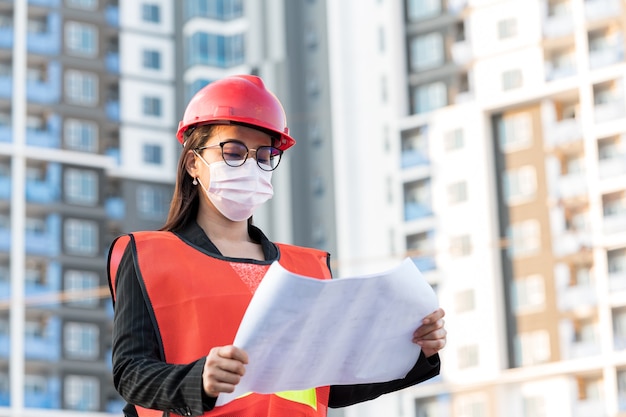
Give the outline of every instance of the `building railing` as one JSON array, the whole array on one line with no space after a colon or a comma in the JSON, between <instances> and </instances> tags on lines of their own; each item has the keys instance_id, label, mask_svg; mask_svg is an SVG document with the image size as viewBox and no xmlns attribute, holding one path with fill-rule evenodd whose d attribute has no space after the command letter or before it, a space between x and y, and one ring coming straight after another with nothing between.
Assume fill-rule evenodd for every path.
<instances>
[{"instance_id":1,"label":"building railing","mask_svg":"<svg viewBox=\"0 0 626 417\"><path fill-rule=\"evenodd\" d=\"M603 179L621 175L626 173L626 154L622 155L617 155L607 159L603 159L598 162L599 177Z\"/></svg>"},{"instance_id":2,"label":"building railing","mask_svg":"<svg viewBox=\"0 0 626 417\"><path fill-rule=\"evenodd\" d=\"M45 180L26 179L26 200L30 203L47 204L59 201L60 197L61 181L62 169L60 163L49 163L47 167L46 176Z\"/></svg>"},{"instance_id":3,"label":"building railing","mask_svg":"<svg viewBox=\"0 0 626 417\"><path fill-rule=\"evenodd\" d=\"M543 28L543 33L546 38L550 38L561 37L573 33L574 29L574 24L572 16L570 13L564 14L552 16L546 16L544 21Z\"/></svg>"},{"instance_id":4,"label":"building railing","mask_svg":"<svg viewBox=\"0 0 626 417\"><path fill-rule=\"evenodd\" d=\"M401 153L401 169L409 168L424 165L429 165L430 161L427 154L419 150L415 149L410 149L408 150L403 150Z\"/></svg>"}]
</instances>

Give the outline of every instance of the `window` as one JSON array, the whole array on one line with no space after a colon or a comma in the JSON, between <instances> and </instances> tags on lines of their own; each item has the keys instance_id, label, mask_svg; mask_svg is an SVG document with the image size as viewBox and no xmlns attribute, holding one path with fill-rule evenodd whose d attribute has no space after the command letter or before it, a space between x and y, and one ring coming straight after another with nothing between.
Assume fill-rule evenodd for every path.
<instances>
[{"instance_id":1,"label":"window","mask_svg":"<svg viewBox=\"0 0 626 417\"><path fill-rule=\"evenodd\" d=\"M95 221L75 219L67 219L64 224L64 242L67 252L74 255L92 256L98 254L99 242L99 234L98 225Z\"/></svg>"},{"instance_id":2,"label":"window","mask_svg":"<svg viewBox=\"0 0 626 417\"><path fill-rule=\"evenodd\" d=\"M450 252L452 257L461 257L466 256L470 254L472 250L471 239L470 235L464 235L451 238L451 243Z\"/></svg>"},{"instance_id":3,"label":"window","mask_svg":"<svg viewBox=\"0 0 626 417\"><path fill-rule=\"evenodd\" d=\"M451 205L467 201L468 196L467 193L467 184L464 180L460 182L454 183L449 185L447 190L448 192L448 203Z\"/></svg>"},{"instance_id":4,"label":"window","mask_svg":"<svg viewBox=\"0 0 626 417\"><path fill-rule=\"evenodd\" d=\"M41 236L45 235L47 231L46 224L45 220L41 218L27 217L25 220L25 230L28 235L35 236Z\"/></svg>"},{"instance_id":5,"label":"window","mask_svg":"<svg viewBox=\"0 0 626 417\"><path fill-rule=\"evenodd\" d=\"M619 397L623 400L626 399L626 369L622 369L617 371L617 380Z\"/></svg>"},{"instance_id":6,"label":"window","mask_svg":"<svg viewBox=\"0 0 626 417\"><path fill-rule=\"evenodd\" d=\"M528 256L536 254L540 251L541 247L540 232L539 222L536 220L526 220L509 226L509 240L508 249L510 257L517 257Z\"/></svg>"},{"instance_id":7,"label":"window","mask_svg":"<svg viewBox=\"0 0 626 417\"><path fill-rule=\"evenodd\" d=\"M86 57L95 57L98 52L98 30L96 26L89 24L70 21L65 24L65 36L66 48L69 53L74 55L78 55Z\"/></svg>"},{"instance_id":8,"label":"window","mask_svg":"<svg viewBox=\"0 0 626 417\"><path fill-rule=\"evenodd\" d=\"M457 400L458 409L458 413L453 415L465 417L488 417L486 401L483 395L479 394L465 394L459 396Z\"/></svg>"},{"instance_id":9,"label":"window","mask_svg":"<svg viewBox=\"0 0 626 417\"><path fill-rule=\"evenodd\" d=\"M64 142L67 149L94 153L98 151L98 127L96 123L89 121L74 119L66 119L64 126Z\"/></svg>"},{"instance_id":10,"label":"window","mask_svg":"<svg viewBox=\"0 0 626 417\"><path fill-rule=\"evenodd\" d=\"M608 271L610 275L618 275L626 273L626 249L610 250L607 255Z\"/></svg>"},{"instance_id":11,"label":"window","mask_svg":"<svg viewBox=\"0 0 626 417\"><path fill-rule=\"evenodd\" d=\"M499 144L503 152L516 150L530 146L532 142L533 130L531 114L527 113L519 113L517 114L504 116L499 120L498 127Z\"/></svg>"},{"instance_id":12,"label":"window","mask_svg":"<svg viewBox=\"0 0 626 417\"><path fill-rule=\"evenodd\" d=\"M97 204L99 198L98 187L98 176L96 172L91 170L71 168L67 168L64 173L64 192L66 201L70 203L93 206Z\"/></svg>"},{"instance_id":13,"label":"window","mask_svg":"<svg viewBox=\"0 0 626 417\"><path fill-rule=\"evenodd\" d=\"M155 144L143 144L143 161L148 164L160 165L162 162L162 146Z\"/></svg>"},{"instance_id":14,"label":"window","mask_svg":"<svg viewBox=\"0 0 626 417\"><path fill-rule=\"evenodd\" d=\"M161 108L161 99L157 97L143 97L143 113L147 116L151 116L160 117L162 109Z\"/></svg>"},{"instance_id":15,"label":"window","mask_svg":"<svg viewBox=\"0 0 626 417\"><path fill-rule=\"evenodd\" d=\"M65 384L63 392L65 404L68 409L84 411L98 411L100 407L100 386L99 379L96 377L73 375L69 375L65 377Z\"/></svg>"},{"instance_id":16,"label":"window","mask_svg":"<svg viewBox=\"0 0 626 417\"><path fill-rule=\"evenodd\" d=\"M463 346L458 349L458 363L459 369L464 369L478 366L479 362L479 353L477 345L470 345L466 346Z\"/></svg>"},{"instance_id":17,"label":"window","mask_svg":"<svg viewBox=\"0 0 626 417\"><path fill-rule=\"evenodd\" d=\"M243 16L243 0L186 0L187 7L186 12L186 18L191 18L198 16L221 20L231 20Z\"/></svg>"},{"instance_id":18,"label":"window","mask_svg":"<svg viewBox=\"0 0 626 417\"><path fill-rule=\"evenodd\" d=\"M472 288L460 291L455 294L455 303L456 313L462 313L472 311L475 309L475 292Z\"/></svg>"},{"instance_id":19,"label":"window","mask_svg":"<svg viewBox=\"0 0 626 417\"><path fill-rule=\"evenodd\" d=\"M451 151L457 149L461 149L464 145L464 132L462 128L458 128L451 131L446 132L444 135L444 146L446 151Z\"/></svg>"},{"instance_id":20,"label":"window","mask_svg":"<svg viewBox=\"0 0 626 417\"><path fill-rule=\"evenodd\" d=\"M194 81L190 84L187 84L186 89L186 95L187 101L191 100L192 97L201 89L210 83L213 80L203 79L199 79Z\"/></svg>"},{"instance_id":21,"label":"window","mask_svg":"<svg viewBox=\"0 0 626 417\"><path fill-rule=\"evenodd\" d=\"M511 288L511 296L513 307L517 312L544 307L545 299L545 286L543 277L539 274L535 274L515 279Z\"/></svg>"},{"instance_id":22,"label":"window","mask_svg":"<svg viewBox=\"0 0 626 417\"><path fill-rule=\"evenodd\" d=\"M616 339L626 340L626 307L621 307L621 308L613 310L613 330L615 338Z\"/></svg>"},{"instance_id":23,"label":"window","mask_svg":"<svg viewBox=\"0 0 626 417\"><path fill-rule=\"evenodd\" d=\"M435 16L441 13L442 9L441 0L407 0L407 9L408 19L411 21L419 20Z\"/></svg>"},{"instance_id":24,"label":"window","mask_svg":"<svg viewBox=\"0 0 626 417\"><path fill-rule=\"evenodd\" d=\"M510 70L502 72L502 90L506 91L522 87L522 82L523 82L521 70L517 69Z\"/></svg>"},{"instance_id":25,"label":"window","mask_svg":"<svg viewBox=\"0 0 626 417\"><path fill-rule=\"evenodd\" d=\"M443 43L443 38L441 32L435 32L415 37L411 40L410 63L412 71L422 71L426 69L435 68L441 66L444 62L444 53L445 49Z\"/></svg>"},{"instance_id":26,"label":"window","mask_svg":"<svg viewBox=\"0 0 626 417\"><path fill-rule=\"evenodd\" d=\"M77 8L87 10L96 10L98 6L98 0L66 0L65 2L67 6L74 8Z\"/></svg>"},{"instance_id":27,"label":"window","mask_svg":"<svg viewBox=\"0 0 626 417\"><path fill-rule=\"evenodd\" d=\"M536 331L528 332L518 334L516 338L516 351L515 357L517 366L523 366L543 363L548 361L550 358L550 341L548 332L544 330L540 330Z\"/></svg>"},{"instance_id":28,"label":"window","mask_svg":"<svg viewBox=\"0 0 626 417\"><path fill-rule=\"evenodd\" d=\"M436 83L427 84L419 86L414 89L413 102L414 111L419 114L431 111L443 107L447 105L447 88L445 83L441 82L434 82Z\"/></svg>"},{"instance_id":29,"label":"window","mask_svg":"<svg viewBox=\"0 0 626 417\"><path fill-rule=\"evenodd\" d=\"M24 375L24 393L25 397L35 395L39 397L48 393L48 384L46 378L42 376L38 375Z\"/></svg>"},{"instance_id":30,"label":"window","mask_svg":"<svg viewBox=\"0 0 626 417\"><path fill-rule=\"evenodd\" d=\"M244 34L236 34L228 36L208 33L195 33L188 38L189 52L187 59L189 65L206 65L227 68L244 63Z\"/></svg>"},{"instance_id":31,"label":"window","mask_svg":"<svg viewBox=\"0 0 626 417\"><path fill-rule=\"evenodd\" d=\"M142 17L143 21L153 23L160 23L160 8L158 4L153 4L143 3L142 6Z\"/></svg>"},{"instance_id":32,"label":"window","mask_svg":"<svg viewBox=\"0 0 626 417\"><path fill-rule=\"evenodd\" d=\"M95 295L87 295L86 293L97 289L99 285L99 276L97 273L89 271L71 270L67 270L64 275L64 287L65 293L69 295L67 303L74 306L93 307L99 305L99 298Z\"/></svg>"},{"instance_id":33,"label":"window","mask_svg":"<svg viewBox=\"0 0 626 417\"><path fill-rule=\"evenodd\" d=\"M68 103L76 105L85 105L91 107L93 107L98 104L98 76L92 73L87 73L76 70L68 70L65 75L65 95Z\"/></svg>"},{"instance_id":34,"label":"window","mask_svg":"<svg viewBox=\"0 0 626 417\"><path fill-rule=\"evenodd\" d=\"M549 0L548 5L548 17L554 17L567 16L571 14L570 0Z\"/></svg>"},{"instance_id":35,"label":"window","mask_svg":"<svg viewBox=\"0 0 626 417\"><path fill-rule=\"evenodd\" d=\"M97 325L90 323L67 322L64 327L64 349L67 356L74 359L97 359L99 352L99 329Z\"/></svg>"},{"instance_id":36,"label":"window","mask_svg":"<svg viewBox=\"0 0 626 417\"><path fill-rule=\"evenodd\" d=\"M161 67L161 53L156 50L143 50L143 67L148 69L152 69L159 70Z\"/></svg>"},{"instance_id":37,"label":"window","mask_svg":"<svg viewBox=\"0 0 626 417\"><path fill-rule=\"evenodd\" d=\"M523 410L523 416L542 417L547 417L545 401L545 398L537 396L528 397L524 396L522 400Z\"/></svg>"},{"instance_id":38,"label":"window","mask_svg":"<svg viewBox=\"0 0 626 417\"><path fill-rule=\"evenodd\" d=\"M503 40L501 39L506 39L514 37L517 35L517 22L515 18L510 18L498 21L497 25L498 35L498 39Z\"/></svg>"},{"instance_id":39,"label":"window","mask_svg":"<svg viewBox=\"0 0 626 417\"><path fill-rule=\"evenodd\" d=\"M504 199L510 204L514 204L534 198L537 187L536 172L534 166L524 166L517 169L506 171L503 177L503 189Z\"/></svg>"},{"instance_id":40,"label":"window","mask_svg":"<svg viewBox=\"0 0 626 417\"><path fill-rule=\"evenodd\" d=\"M137 206L139 214L141 217L152 220L161 220L165 218L169 209L170 198L171 196L169 192L162 188L146 185L142 185L137 187Z\"/></svg>"}]
</instances>

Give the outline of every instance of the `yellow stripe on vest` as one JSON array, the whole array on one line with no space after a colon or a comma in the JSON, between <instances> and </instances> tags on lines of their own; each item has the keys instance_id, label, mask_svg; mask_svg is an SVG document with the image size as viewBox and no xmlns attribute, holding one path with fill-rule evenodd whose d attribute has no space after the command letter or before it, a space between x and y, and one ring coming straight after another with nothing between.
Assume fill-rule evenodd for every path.
<instances>
[{"instance_id":1,"label":"yellow stripe on vest","mask_svg":"<svg viewBox=\"0 0 626 417\"><path fill-rule=\"evenodd\" d=\"M317 397L315 388L311 388L311 389L292 391L277 392L274 395L293 402L299 403L310 406L315 410L317 410Z\"/></svg>"}]
</instances>

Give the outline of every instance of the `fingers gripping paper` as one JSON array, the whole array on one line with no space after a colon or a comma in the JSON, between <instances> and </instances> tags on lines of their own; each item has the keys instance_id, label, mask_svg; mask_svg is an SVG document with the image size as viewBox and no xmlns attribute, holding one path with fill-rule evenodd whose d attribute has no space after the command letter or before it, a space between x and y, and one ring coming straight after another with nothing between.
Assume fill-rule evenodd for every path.
<instances>
[{"instance_id":1,"label":"fingers gripping paper","mask_svg":"<svg viewBox=\"0 0 626 417\"><path fill-rule=\"evenodd\" d=\"M290 273L276 262L272 264L256 291L240 325L234 344L248 352L249 360L245 374L233 393L219 395L217 405L223 405L248 392L267 393L305 389L328 385L382 382L404 377L419 358L420 347L412 342L412 334L420 325L423 318L434 311L438 305L435 294L412 261L408 258L397 267L378 274L329 280L320 280Z\"/></svg>"}]
</instances>

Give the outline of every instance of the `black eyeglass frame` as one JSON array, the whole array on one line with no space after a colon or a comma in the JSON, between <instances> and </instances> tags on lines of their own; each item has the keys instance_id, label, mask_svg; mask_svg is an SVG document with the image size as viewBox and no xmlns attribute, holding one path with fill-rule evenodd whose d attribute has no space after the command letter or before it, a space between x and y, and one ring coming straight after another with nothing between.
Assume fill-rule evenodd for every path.
<instances>
[{"instance_id":1,"label":"black eyeglass frame","mask_svg":"<svg viewBox=\"0 0 626 417\"><path fill-rule=\"evenodd\" d=\"M229 139L215 145L203 146L195 148L194 151L199 155L200 152L206 149L210 149L220 147L221 149L221 155L224 162L231 167L240 167L247 161L251 151L255 151L255 157L260 149L269 148L270 152L271 158L278 156L278 161L274 167L270 165L260 163L256 157L254 158L258 166L261 170L270 172L276 169L282 160L283 150L282 150L270 145L266 146L260 146L256 148L249 149L246 144L239 140L233 139ZM229 160L224 157L224 146L230 143L235 143L243 146L246 150L245 157L241 160ZM270 167L272 169L266 169L266 167Z\"/></svg>"}]
</instances>

